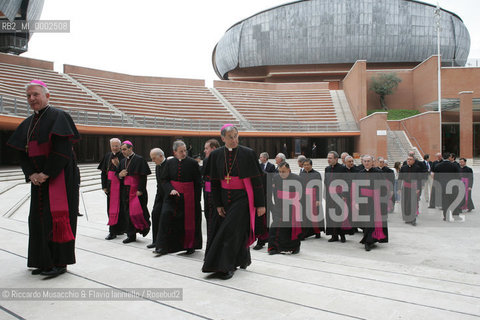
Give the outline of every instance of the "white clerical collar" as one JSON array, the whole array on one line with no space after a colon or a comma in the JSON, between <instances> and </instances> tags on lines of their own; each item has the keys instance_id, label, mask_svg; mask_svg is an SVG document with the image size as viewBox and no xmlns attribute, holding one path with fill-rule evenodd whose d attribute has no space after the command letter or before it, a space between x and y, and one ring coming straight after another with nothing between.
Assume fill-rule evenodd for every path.
<instances>
[{"instance_id":1,"label":"white clerical collar","mask_svg":"<svg viewBox=\"0 0 480 320\"><path fill-rule=\"evenodd\" d=\"M233 148L228 148L227 146L227 148L230 152L233 151Z\"/></svg>"},{"instance_id":2,"label":"white clerical collar","mask_svg":"<svg viewBox=\"0 0 480 320\"><path fill-rule=\"evenodd\" d=\"M133 153L129 156L127 156L127 160L128 159L132 158L135 154L136 153Z\"/></svg>"}]
</instances>

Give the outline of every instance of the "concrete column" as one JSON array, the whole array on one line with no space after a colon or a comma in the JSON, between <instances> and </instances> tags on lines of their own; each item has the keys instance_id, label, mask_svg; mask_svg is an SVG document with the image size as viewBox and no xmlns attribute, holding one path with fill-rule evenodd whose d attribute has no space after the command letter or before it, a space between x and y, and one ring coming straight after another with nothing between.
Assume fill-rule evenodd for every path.
<instances>
[{"instance_id":1,"label":"concrete column","mask_svg":"<svg viewBox=\"0 0 480 320\"><path fill-rule=\"evenodd\" d=\"M460 102L460 156L469 159L473 159L473 104L472 99L473 95L473 91L462 91L464 92L459 92Z\"/></svg>"}]
</instances>

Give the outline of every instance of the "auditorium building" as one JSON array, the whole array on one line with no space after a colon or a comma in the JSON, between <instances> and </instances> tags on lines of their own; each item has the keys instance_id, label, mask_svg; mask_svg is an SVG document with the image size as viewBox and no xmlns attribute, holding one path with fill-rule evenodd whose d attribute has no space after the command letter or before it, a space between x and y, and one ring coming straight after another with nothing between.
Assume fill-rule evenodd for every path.
<instances>
[{"instance_id":1,"label":"auditorium building","mask_svg":"<svg viewBox=\"0 0 480 320\"><path fill-rule=\"evenodd\" d=\"M132 139L139 153L147 157L149 148L160 147L170 154L173 139L182 138L192 150L191 155L200 154L207 139L217 137L221 124L235 123L241 131L241 143L261 152L266 151L273 155L286 149L289 157L304 154L310 157L313 143L317 145L317 157L325 157L329 150L346 151L357 156L366 153L394 160L403 160L407 151L414 149L419 156L448 150L468 159L480 157L480 68L465 67L470 47L470 36L460 17L453 13L419 1L407 0L336 0L302 0L292 2L260 12L231 26L213 49L212 62L219 79L211 87L207 87L204 80L155 77L123 74L80 66L64 65L63 72L54 71L52 62L21 57L3 47L0 56L0 121L1 165L16 162L4 145L12 131L30 113L24 94L24 84L35 77L48 83L51 93L51 104L69 111L82 134L82 141L76 146L80 162L97 161L108 149L108 139L113 136ZM417 114L406 118L389 120L386 112L371 112L380 108L378 95L370 89L372 78L383 73L393 73L402 80L396 90L385 98L389 109L415 110ZM441 77L441 113L438 109L438 73ZM440 58L437 49L437 22L440 26ZM0 14L0 20L10 17Z\"/></svg>"}]
</instances>

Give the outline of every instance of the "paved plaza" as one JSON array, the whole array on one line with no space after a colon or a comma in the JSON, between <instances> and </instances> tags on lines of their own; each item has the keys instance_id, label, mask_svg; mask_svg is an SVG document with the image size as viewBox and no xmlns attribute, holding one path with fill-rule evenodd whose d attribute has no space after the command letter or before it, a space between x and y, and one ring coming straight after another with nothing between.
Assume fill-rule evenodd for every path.
<instances>
[{"instance_id":1,"label":"paved plaza","mask_svg":"<svg viewBox=\"0 0 480 320\"><path fill-rule=\"evenodd\" d=\"M265 248L259 251L252 250L252 265L245 270L238 270L232 279L226 281L211 277L201 272L204 250L198 250L190 257L182 253L157 257L145 246L151 242L151 234L130 244L122 244L125 235L110 241L103 240L108 232L106 212L106 198L100 188L99 172L94 165L81 165L82 179L80 211L84 216L78 219L76 247L77 263L68 267L67 273L52 279L32 275L26 265L28 230L27 226L30 186L22 181L22 176L18 168L3 168L0 173L0 257L2 264L0 279L0 319L279 319L480 319L480 209L466 214L465 222L443 222L441 211L427 208L426 200L422 199L420 213L416 226L407 225L402 221L399 204L389 216L389 244L378 244L371 252L366 252L360 243L361 235L347 236L347 243L329 243L323 233L321 239L310 238L302 242L300 254L294 255L268 255ZM12 298L12 293L41 291L53 294L62 288L69 289L73 295L85 292L99 296L53 299L49 297L27 300L23 297ZM165 292L176 300L144 295L137 300L130 299L122 300L99 295L108 294L127 295L130 287L144 292ZM148 180L149 208L153 206L156 184L153 174ZM480 198L478 190L480 168L475 167L476 184L473 192L475 205L480 208Z\"/></svg>"}]
</instances>

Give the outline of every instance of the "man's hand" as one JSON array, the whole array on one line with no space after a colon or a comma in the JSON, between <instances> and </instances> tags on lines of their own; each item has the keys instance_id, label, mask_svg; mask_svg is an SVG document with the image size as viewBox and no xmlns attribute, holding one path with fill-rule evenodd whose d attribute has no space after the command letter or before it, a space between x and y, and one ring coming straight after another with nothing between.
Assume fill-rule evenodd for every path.
<instances>
[{"instance_id":1,"label":"man's hand","mask_svg":"<svg viewBox=\"0 0 480 320\"><path fill-rule=\"evenodd\" d=\"M140 191L137 191L136 194L137 196L141 196L144 194Z\"/></svg>"},{"instance_id":2,"label":"man's hand","mask_svg":"<svg viewBox=\"0 0 480 320\"><path fill-rule=\"evenodd\" d=\"M180 196L180 195L174 188L170 193L171 196Z\"/></svg>"},{"instance_id":3,"label":"man's hand","mask_svg":"<svg viewBox=\"0 0 480 320\"><path fill-rule=\"evenodd\" d=\"M112 158L111 160L112 164L116 167L118 167L119 163L119 162L118 158Z\"/></svg>"},{"instance_id":4,"label":"man's hand","mask_svg":"<svg viewBox=\"0 0 480 320\"><path fill-rule=\"evenodd\" d=\"M128 171L125 169L124 169L119 173L119 177L124 178L126 175L127 177Z\"/></svg>"},{"instance_id":5,"label":"man's hand","mask_svg":"<svg viewBox=\"0 0 480 320\"><path fill-rule=\"evenodd\" d=\"M38 176L38 180L40 183L44 183L49 177L49 176L45 174L42 172L43 173L39 173Z\"/></svg>"},{"instance_id":6,"label":"man's hand","mask_svg":"<svg viewBox=\"0 0 480 320\"><path fill-rule=\"evenodd\" d=\"M29 176L29 181L30 179L31 183L37 186L41 185L40 184L39 179L39 174L37 173L33 173L33 174Z\"/></svg>"},{"instance_id":7,"label":"man's hand","mask_svg":"<svg viewBox=\"0 0 480 320\"><path fill-rule=\"evenodd\" d=\"M108 194L108 190L109 189L105 188L103 190L105 194Z\"/></svg>"},{"instance_id":8,"label":"man's hand","mask_svg":"<svg viewBox=\"0 0 480 320\"><path fill-rule=\"evenodd\" d=\"M218 213L221 217L225 217L226 213L225 209L223 208L225 207L217 207L217 211Z\"/></svg>"},{"instance_id":9,"label":"man's hand","mask_svg":"<svg viewBox=\"0 0 480 320\"><path fill-rule=\"evenodd\" d=\"M266 212L266 208L264 207L258 207L257 210L257 215L259 216L263 216Z\"/></svg>"}]
</instances>

